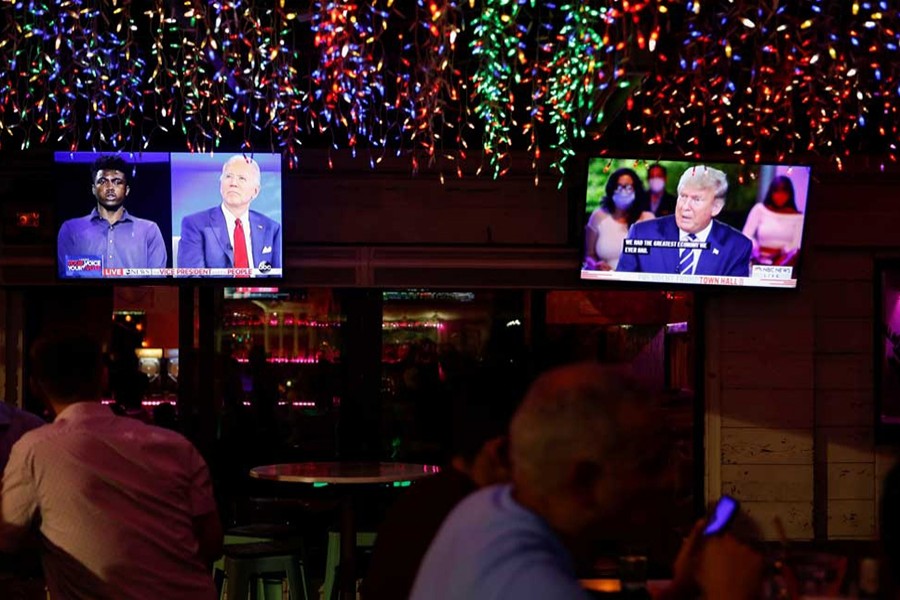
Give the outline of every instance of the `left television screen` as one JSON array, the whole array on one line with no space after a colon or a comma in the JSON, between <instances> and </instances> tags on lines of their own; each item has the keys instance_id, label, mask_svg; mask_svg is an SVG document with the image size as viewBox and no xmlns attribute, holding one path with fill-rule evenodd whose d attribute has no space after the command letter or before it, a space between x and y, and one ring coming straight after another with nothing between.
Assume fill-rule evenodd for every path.
<instances>
[{"instance_id":1,"label":"left television screen","mask_svg":"<svg viewBox=\"0 0 900 600\"><path fill-rule=\"evenodd\" d=\"M280 278L283 274L281 157L277 154L227 154L206 155L182 153L109 154L90 152L59 152L54 155L57 192L57 269L60 279L95 278L99 279L248 278Z\"/></svg>"}]
</instances>

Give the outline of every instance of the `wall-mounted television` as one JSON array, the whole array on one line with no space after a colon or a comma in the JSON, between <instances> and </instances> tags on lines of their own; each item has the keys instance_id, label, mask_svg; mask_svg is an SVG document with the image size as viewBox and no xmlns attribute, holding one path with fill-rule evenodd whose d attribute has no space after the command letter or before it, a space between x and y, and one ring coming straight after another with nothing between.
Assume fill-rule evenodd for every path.
<instances>
[{"instance_id":1,"label":"wall-mounted television","mask_svg":"<svg viewBox=\"0 0 900 600\"><path fill-rule=\"evenodd\" d=\"M644 159L595 157L588 161L585 220L580 279L591 281L615 281L694 285L715 285L796 288L808 202L810 167L786 164L749 165L681 160L648 161Z\"/></svg>"},{"instance_id":2,"label":"wall-mounted television","mask_svg":"<svg viewBox=\"0 0 900 600\"><path fill-rule=\"evenodd\" d=\"M291 295L287 292L283 292L277 287L253 287L246 286L242 287L224 287L224 300L245 300L266 299L273 300L287 298Z\"/></svg>"},{"instance_id":3,"label":"wall-mounted television","mask_svg":"<svg viewBox=\"0 0 900 600\"><path fill-rule=\"evenodd\" d=\"M57 191L57 271L60 279L98 279L249 278L280 278L283 272L281 155L275 154L232 154L56 152L54 156Z\"/></svg>"}]
</instances>

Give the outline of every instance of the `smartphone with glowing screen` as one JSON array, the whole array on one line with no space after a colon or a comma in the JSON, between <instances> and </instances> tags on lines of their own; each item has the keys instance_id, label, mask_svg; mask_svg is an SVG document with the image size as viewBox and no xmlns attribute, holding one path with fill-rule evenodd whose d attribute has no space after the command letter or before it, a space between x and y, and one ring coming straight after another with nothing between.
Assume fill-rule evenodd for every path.
<instances>
[{"instance_id":1,"label":"smartphone with glowing screen","mask_svg":"<svg viewBox=\"0 0 900 600\"><path fill-rule=\"evenodd\" d=\"M711 512L707 520L707 524L703 531L703 535L710 536L724 531L732 521L739 507L739 502L731 496L723 495L719 500Z\"/></svg>"}]
</instances>

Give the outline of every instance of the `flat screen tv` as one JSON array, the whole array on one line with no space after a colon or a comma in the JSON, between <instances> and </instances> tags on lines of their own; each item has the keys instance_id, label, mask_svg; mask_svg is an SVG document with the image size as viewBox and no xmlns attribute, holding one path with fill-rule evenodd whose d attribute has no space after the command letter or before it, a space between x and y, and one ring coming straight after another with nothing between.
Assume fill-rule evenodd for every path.
<instances>
[{"instance_id":1,"label":"flat screen tv","mask_svg":"<svg viewBox=\"0 0 900 600\"><path fill-rule=\"evenodd\" d=\"M662 283L667 284L745 286L783 288L796 288L807 206L810 177L809 166L782 164L755 165L677 160L648 161L643 159L595 157L588 162L585 222L580 276L582 280Z\"/></svg>"},{"instance_id":2,"label":"flat screen tv","mask_svg":"<svg viewBox=\"0 0 900 600\"><path fill-rule=\"evenodd\" d=\"M59 152L54 154L57 191L57 269L60 279L119 279L151 280L213 278L280 278L283 274L281 157L277 154L245 154L133 153Z\"/></svg>"},{"instance_id":3,"label":"flat screen tv","mask_svg":"<svg viewBox=\"0 0 900 600\"><path fill-rule=\"evenodd\" d=\"M281 292L278 287L224 287L224 300L243 300L266 299L277 299L290 297L287 292Z\"/></svg>"}]
</instances>

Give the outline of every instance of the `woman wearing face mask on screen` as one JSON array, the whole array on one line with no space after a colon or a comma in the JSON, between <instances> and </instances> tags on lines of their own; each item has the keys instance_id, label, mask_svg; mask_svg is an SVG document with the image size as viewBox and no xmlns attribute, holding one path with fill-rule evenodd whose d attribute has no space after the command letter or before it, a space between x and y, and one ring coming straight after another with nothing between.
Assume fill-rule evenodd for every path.
<instances>
[{"instance_id":1,"label":"woman wearing face mask on screen","mask_svg":"<svg viewBox=\"0 0 900 600\"><path fill-rule=\"evenodd\" d=\"M658 217L674 214L676 206L677 197L666 190L667 178L667 171L665 167L658 163L654 163L647 167L648 183L648 210Z\"/></svg>"},{"instance_id":2,"label":"woman wearing face mask on screen","mask_svg":"<svg viewBox=\"0 0 900 600\"><path fill-rule=\"evenodd\" d=\"M794 187L791 179L783 174L773 179L762 202L755 204L748 214L743 230L744 235L751 239L753 246L751 260L752 264L794 266L801 243L803 216L796 204Z\"/></svg>"},{"instance_id":3,"label":"woman wearing face mask on screen","mask_svg":"<svg viewBox=\"0 0 900 600\"><path fill-rule=\"evenodd\" d=\"M635 222L653 219L655 214L642 209L646 204L646 193L639 177L632 169L622 168L612 173L605 186L605 194L598 207L591 215L586 226L584 270L615 270L630 226Z\"/></svg>"}]
</instances>

